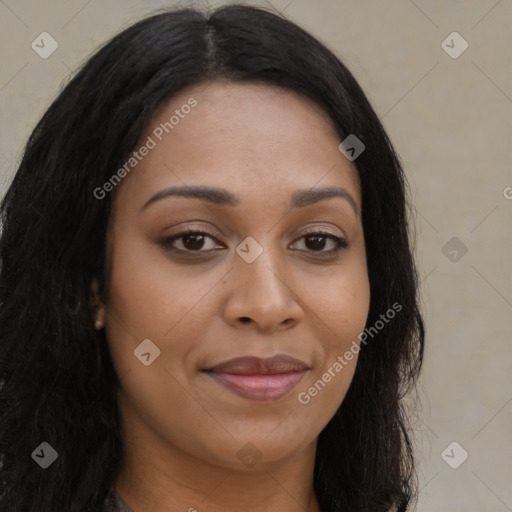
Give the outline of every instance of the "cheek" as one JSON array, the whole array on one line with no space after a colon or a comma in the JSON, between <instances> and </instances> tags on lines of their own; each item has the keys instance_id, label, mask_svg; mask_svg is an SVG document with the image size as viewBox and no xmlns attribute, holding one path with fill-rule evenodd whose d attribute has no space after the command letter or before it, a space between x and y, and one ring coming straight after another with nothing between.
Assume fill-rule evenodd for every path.
<instances>
[{"instance_id":1,"label":"cheek","mask_svg":"<svg viewBox=\"0 0 512 512\"><path fill-rule=\"evenodd\" d=\"M355 371L359 344L359 336L364 330L369 311L370 299L370 291L367 273L361 269L359 272L355 271L342 280L339 286L331 290L331 296L337 295L337 299L332 301L333 308L329 317L329 321L334 326L333 331L341 334L334 339L329 337L329 342L324 345L327 356L326 364L329 369L342 356L346 356L345 370Z\"/></svg>"},{"instance_id":2,"label":"cheek","mask_svg":"<svg viewBox=\"0 0 512 512\"><path fill-rule=\"evenodd\" d=\"M347 265L342 271L338 271L330 277L323 277L322 286L308 287L307 301L311 310L324 324L329 334L328 336L321 338L324 350L328 352L344 350L359 333L363 331L368 316L370 301L370 289L368 277L364 260L356 260L353 265Z\"/></svg>"},{"instance_id":3,"label":"cheek","mask_svg":"<svg viewBox=\"0 0 512 512\"><path fill-rule=\"evenodd\" d=\"M360 345L359 336L364 330L369 310L370 292L366 269L363 265L352 267L353 271L327 281L320 291L308 294L308 304L319 320L319 328L323 333L319 338L319 347L313 371L308 380L298 389L297 400L317 418L318 424L324 425L331 419L343 400L352 380L356 368Z\"/></svg>"},{"instance_id":4,"label":"cheek","mask_svg":"<svg viewBox=\"0 0 512 512\"><path fill-rule=\"evenodd\" d=\"M112 258L112 270L109 300L107 311L112 317L112 322L121 321L128 332L137 338L149 338L162 339L198 305L214 284L214 276L201 275L197 268L192 266L188 268L174 264L157 246L149 246L147 241L137 241L137 234L118 239L115 253Z\"/></svg>"},{"instance_id":5,"label":"cheek","mask_svg":"<svg viewBox=\"0 0 512 512\"><path fill-rule=\"evenodd\" d=\"M126 386L132 388L134 397L140 398L141 403L147 402L148 395L156 404L161 396L164 411L168 406L168 397L166 404L163 396L173 396L173 401L185 400L182 388L197 364L195 355L215 312L212 292L225 271L213 272L206 269L202 271L196 266L175 265L159 248L137 243L134 235L117 237L116 250L112 257L109 301L106 310L106 332L116 372L121 377L129 373L129 381ZM148 344L151 364L147 366L136 356L149 352L138 348ZM143 340L152 340L150 344Z\"/></svg>"}]
</instances>

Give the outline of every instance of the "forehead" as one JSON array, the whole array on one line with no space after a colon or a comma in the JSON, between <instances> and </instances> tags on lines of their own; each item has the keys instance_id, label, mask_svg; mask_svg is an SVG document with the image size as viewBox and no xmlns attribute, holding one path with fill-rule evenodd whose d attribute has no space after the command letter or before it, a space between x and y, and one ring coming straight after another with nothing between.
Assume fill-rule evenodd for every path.
<instances>
[{"instance_id":1,"label":"forehead","mask_svg":"<svg viewBox=\"0 0 512 512\"><path fill-rule=\"evenodd\" d=\"M140 145L152 146L120 188L127 188L125 195L138 202L160 189L174 184L219 186L232 191L239 197L259 196L261 201L274 197L279 201L285 193L289 195L296 189L335 185L348 189L360 205L359 179L355 166L342 155L338 148L340 138L327 114L313 101L289 90L261 84L244 84L222 81L198 85L185 89L160 106L141 138Z\"/></svg>"}]
</instances>

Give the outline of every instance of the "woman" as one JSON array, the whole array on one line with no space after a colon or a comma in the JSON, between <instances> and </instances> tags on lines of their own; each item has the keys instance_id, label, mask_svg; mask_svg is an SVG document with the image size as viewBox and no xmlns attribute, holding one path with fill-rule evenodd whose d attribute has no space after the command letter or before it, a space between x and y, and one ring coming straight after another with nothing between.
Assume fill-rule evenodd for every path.
<instances>
[{"instance_id":1,"label":"woman","mask_svg":"<svg viewBox=\"0 0 512 512\"><path fill-rule=\"evenodd\" d=\"M423 354L424 328L418 306L416 273L407 228L406 182L400 163L374 111L350 72L327 48L294 24L263 9L231 5L208 13L187 9L155 15L126 29L93 55L46 112L29 139L21 164L2 204L1 272L0 276L1 390L0 450L2 458L0 511L30 512L128 510L374 511L409 510L414 500L414 465L402 399L419 374Z\"/></svg>"}]
</instances>

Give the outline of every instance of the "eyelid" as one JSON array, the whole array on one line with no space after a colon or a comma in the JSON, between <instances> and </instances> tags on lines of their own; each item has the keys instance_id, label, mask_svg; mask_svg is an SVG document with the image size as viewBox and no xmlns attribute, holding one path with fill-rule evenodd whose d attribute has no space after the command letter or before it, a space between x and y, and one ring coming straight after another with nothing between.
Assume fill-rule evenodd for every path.
<instances>
[{"instance_id":1,"label":"eyelid","mask_svg":"<svg viewBox=\"0 0 512 512\"><path fill-rule=\"evenodd\" d=\"M314 225L307 227L303 228L303 230L299 232L296 239L304 236L316 234L321 234L339 238L343 239L348 241L348 237L344 233L338 234L332 232L333 227L328 227L324 224L325 225Z\"/></svg>"},{"instance_id":2,"label":"eyelid","mask_svg":"<svg viewBox=\"0 0 512 512\"><path fill-rule=\"evenodd\" d=\"M195 224L194 221L183 223L174 227L173 231L178 230L166 236L163 236L162 239L178 238L187 234L202 234L207 235L215 240L216 242L221 243L219 239L227 237L226 235L214 227L210 226L211 225L205 226L202 224Z\"/></svg>"}]
</instances>

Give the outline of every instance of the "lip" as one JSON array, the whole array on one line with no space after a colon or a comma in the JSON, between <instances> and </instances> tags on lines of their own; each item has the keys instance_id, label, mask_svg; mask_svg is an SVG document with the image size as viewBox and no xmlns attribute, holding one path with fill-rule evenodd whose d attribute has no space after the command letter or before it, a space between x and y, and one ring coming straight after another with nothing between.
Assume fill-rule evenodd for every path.
<instances>
[{"instance_id":1,"label":"lip","mask_svg":"<svg viewBox=\"0 0 512 512\"><path fill-rule=\"evenodd\" d=\"M280 354L273 357L264 359L250 356L237 358L224 362L204 371L208 377L237 395L248 399L264 401L276 400L288 394L300 381L309 369L306 363L286 355Z\"/></svg>"},{"instance_id":2,"label":"lip","mask_svg":"<svg viewBox=\"0 0 512 512\"><path fill-rule=\"evenodd\" d=\"M269 358L262 359L254 356L238 357L216 365L206 370L206 371L218 373L227 373L239 375L272 375L303 371L308 369L308 365L301 361L285 354L279 354Z\"/></svg>"}]
</instances>

